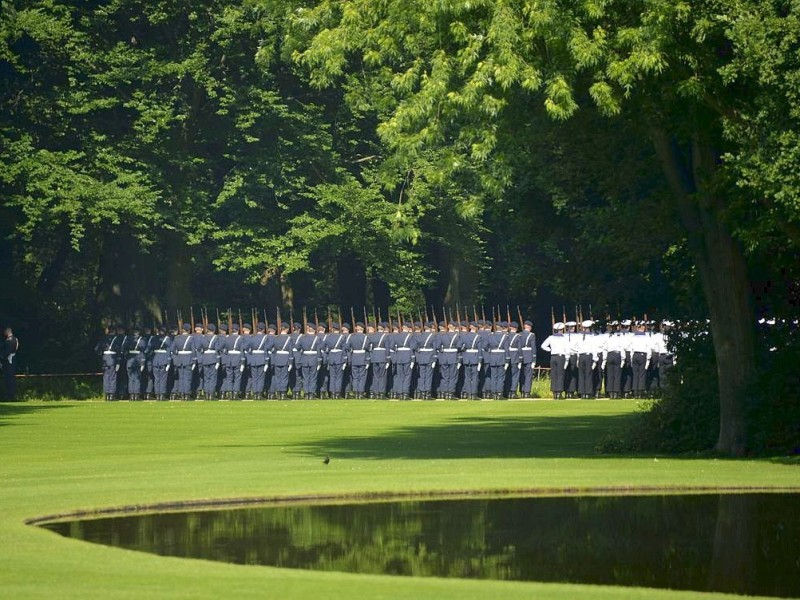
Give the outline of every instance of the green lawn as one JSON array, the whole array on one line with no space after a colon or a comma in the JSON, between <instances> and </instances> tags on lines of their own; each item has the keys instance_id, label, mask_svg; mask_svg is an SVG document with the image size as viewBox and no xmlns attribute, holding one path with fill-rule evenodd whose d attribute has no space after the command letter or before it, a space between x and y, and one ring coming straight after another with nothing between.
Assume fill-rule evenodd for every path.
<instances>
[{"instance_id":1,"label":"green lawn","mask_svg":"<svg viewBox=\"0 0 800 600\"><path fill-rule=\"evenodd\" d=\"M24 523L26 519L80 510L200 499L472 490L570 490L596 488L709 488L800 488L800 462L794 459L724 460L709 458L620 457L598 456L592 451L597 439L625 423L636 406L632 401L535 401L505 402L406 402L364 401L155 403L33 402L0 405L0 589L4 598L407 598L412 599L517 598L684 598L700 594L625 588L463 580L419 579L285 570L160 557L73 541ZM332 457L330 465L321 463L326 453Z\"/></svg>"}]
</instances>

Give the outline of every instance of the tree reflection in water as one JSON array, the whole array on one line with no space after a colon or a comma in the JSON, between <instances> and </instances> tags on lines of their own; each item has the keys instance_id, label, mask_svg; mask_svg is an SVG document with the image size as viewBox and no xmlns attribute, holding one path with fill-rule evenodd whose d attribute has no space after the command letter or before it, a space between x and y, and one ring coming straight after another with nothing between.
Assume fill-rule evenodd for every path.
<instances>
[{"instance_id":1,"label":"tree reflection in water","mask_svg":"<svg viewBox=\"0 0 800 600\"><path fill-rule=\"evenodd\" d=\"M402 575L586 583L714 591L781 596L800 596L800 518L797 511L797 496L789 494L610 496L385 502L367 504L282 506L128 516L45 525L60 534L99 543L165 555L294 568Z\"/></svg>"}]
</instances>

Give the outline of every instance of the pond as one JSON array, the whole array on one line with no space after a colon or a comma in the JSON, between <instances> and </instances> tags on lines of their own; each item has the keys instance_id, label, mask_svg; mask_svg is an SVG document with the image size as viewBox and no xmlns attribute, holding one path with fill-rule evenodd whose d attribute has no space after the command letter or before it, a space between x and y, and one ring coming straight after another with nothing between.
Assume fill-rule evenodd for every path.
<instances>
[{"instance_id":1,"label":"pond","mask_svg":"<svg viewBox=\"0 0 800 600\"><path fill-rule=\"evenodd\" d=\"M594 496L458 499L315 505L281 505L155 514L137 514L47 524L43 526L62 535L98 543L162 555L291 568L382 574L637 586L778 596L800 596L800 494L704 494L692 495Z\"/></svg>"}]
</instances>

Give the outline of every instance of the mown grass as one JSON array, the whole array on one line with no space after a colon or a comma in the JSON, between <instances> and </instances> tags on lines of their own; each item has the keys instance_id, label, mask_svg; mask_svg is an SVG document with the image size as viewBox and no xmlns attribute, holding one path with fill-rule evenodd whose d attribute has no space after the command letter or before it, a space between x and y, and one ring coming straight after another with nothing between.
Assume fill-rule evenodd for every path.
<instances>
[{"instance_id":1,"label":"mown grass","mask_svg":"<svg viewBox=\"0 0 800 600\"><path fill-rule=\"evenodd\" d=\"M415 598L672 598L695 597L699 594L593 586L401 578L249 567L161 557L73 541L24 523L25 519L80 510L216 498L274 497L393 492L422 493L463 490L575 490L593 488L800 487L800 463L791 459L727 460L708 457L599 456L593 451L597 440L629 421L636 405L629 401L415 402L356 401L314 402L205 402L165 403L31 402L0 405L0 589L7 598ZM326 467L321 460L326 453L332 460Z\"/></svg>"}]
</instances>

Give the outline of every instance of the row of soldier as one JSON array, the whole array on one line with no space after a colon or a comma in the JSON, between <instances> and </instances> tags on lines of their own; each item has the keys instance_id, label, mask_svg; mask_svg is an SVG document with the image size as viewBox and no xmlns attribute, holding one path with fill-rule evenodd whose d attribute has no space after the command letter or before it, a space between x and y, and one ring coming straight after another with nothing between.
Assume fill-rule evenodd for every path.
<instances>
[{"instance_id":1,"label":"row of soldier","mask_svg":"<svg viewBox=\"0 0 800 600\"><path fill-rule=\"evenodd\" d=\"M103 359L104 391L106 398L157 399L316 398L320 397L339 398L351 394L356 398L441 399L530 397L536 362L536 338L530 321L524 321L521 330L517 322L405 322L388 322L336 323L303 326L299 323L257 324L254 331L249 323L197 323L166 331L135 328L129 333L121 326L101 340L96 349Z\"/></svg>"},{"instance_id":2,"label":"row of soldier","mask_svg":"<svg viewBox=\"0 0 800 600\"><path fill-rule=\"evenodd\" d=\"M674 324L667 319L658 324L653 321L633 321L629 319L608 322L606 331L599 332L595 322L590 319L579 323L572 321L553 323L553 332L542 344L541 348L550 353L551 392L554 398L569 397L593 398L599 397L602 387L609 398L635 397L639 398L657 396L662 388L667 385L667 373L676 363L676 356L670 346L669 337Z\"/></svg>"}]
</instances>

